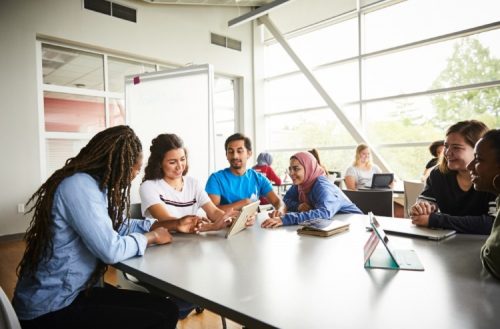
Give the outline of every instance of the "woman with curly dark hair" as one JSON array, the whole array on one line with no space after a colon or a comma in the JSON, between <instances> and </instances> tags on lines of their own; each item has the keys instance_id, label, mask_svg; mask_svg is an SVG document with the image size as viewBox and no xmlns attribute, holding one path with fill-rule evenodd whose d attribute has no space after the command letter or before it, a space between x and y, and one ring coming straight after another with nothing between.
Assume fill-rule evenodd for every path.
<instances>
[{"instance_id":1,"label":"woman with curly dark hair","mask_svg":"<svg viewBox=\"0 0 500 329\"><path fill-rule=\"evenodd\" d=\"M477 143L474 150L474 159L468 164L467 169L469 170L475 190L489 192L496 195L496 216L491 233L481 250L480 256L484 266L495 278L500 279L500 181L500 129L492 129L485 134Z\"/></svg>"},{"instance_id":2,"label":"woman with curly dark hair","mask_svg":"<svg viewBox=\"0 0 500 329\"><path fill-rule=\"evenodd\" d=\"M68 159L63 167L53 173L28 201L33 217L25 236L26 250L18 268L19 279L14 293L13 304L23 328L99 328L122 327L147 328L175 328L178 312L176 305L167 299L140 292L97 286L109 264L116 263L131 257L143 255L147 246L172 242L168 231L154 220L133 220L129 215L131 182L140 170L142 163L142 146L134 131L127 126L117 126L105 130L95 135L76 157Z\"/></svg>"},{"instance_id":3,"label":"woman with curly dark hair","mask_svg":"<svg viewBox=\"0 0 500 329\"><path fill-rule=\"evenodd\" d=\"M223 229L231 223L231 217L238 213L231 211L225 212L215 206L203 188L195 178L187 176L188 168L188 155L181 138L174 134L161 134L152 140L148 162L140 189L142 213L144 217L151 217L159 220L171 230L179 230L188 223L201 223L199 229L203 231ZM198 216L197 213L200 208L206 213L207 218Z\"/></svg>"}]
</instances>

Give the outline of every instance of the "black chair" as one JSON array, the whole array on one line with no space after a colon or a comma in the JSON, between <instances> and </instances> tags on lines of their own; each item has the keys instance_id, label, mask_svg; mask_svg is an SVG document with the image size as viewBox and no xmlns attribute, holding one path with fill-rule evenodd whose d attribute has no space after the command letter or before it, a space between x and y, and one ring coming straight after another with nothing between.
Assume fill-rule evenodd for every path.
<instances>
[{"instance_id":1,"label":"black chair","mask_svg":"<svg viewBox=\"0 0 500 329\"><path fill-rule=\"evenodd\" d=\"M144 218L142 214L141 208L141 204L139 203L132 203L134 204L130 204L130 214L131 218L139 219Z\"/></svg>"},{"instance_id":2,"label":"black chair","mask_svg":"<svg viewBox=\"0 0 500 329\"><path fill-rule=\"evenodd\" d=\"M377 190L343 190L344 194L365 214L371 211L375 215L393 217L394 210L393 201L393 192L390 190L385 191Z\"/></svg>"}]
</instances>

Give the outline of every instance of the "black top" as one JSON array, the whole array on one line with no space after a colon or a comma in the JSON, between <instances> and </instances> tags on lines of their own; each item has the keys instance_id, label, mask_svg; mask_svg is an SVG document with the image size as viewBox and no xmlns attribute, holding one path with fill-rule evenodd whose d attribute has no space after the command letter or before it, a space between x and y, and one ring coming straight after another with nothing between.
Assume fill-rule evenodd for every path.
<instances>
[{"instance_id":1,"label":"black top","mask_svg":"<svg viewBox=\"0 0 500 329\"><path fill-rule=\"evenodd\" d=\"M495 201L495 195L487 192L480 192L471 187L468 191L464 191L459 187L455 172L453 171L443 174L438 168L434 168L427 179L425 187L419 198L438 204L438 212L432 213L429 217L429 227L438 228L453 229L460 233L487 234L491 233L496 208Z\"/></svg>"},{"instance_id":2,"label":"black top","mask_svg":"<svg viewBox=\"0 0 500 329\"><path fill-rule=\"evenodd\" d=\"M429 169L437 165L438 161L438 158L436 157L428 161L428 163L427 163L425 168L428 169Z\"/></svg>"}]
</instances>

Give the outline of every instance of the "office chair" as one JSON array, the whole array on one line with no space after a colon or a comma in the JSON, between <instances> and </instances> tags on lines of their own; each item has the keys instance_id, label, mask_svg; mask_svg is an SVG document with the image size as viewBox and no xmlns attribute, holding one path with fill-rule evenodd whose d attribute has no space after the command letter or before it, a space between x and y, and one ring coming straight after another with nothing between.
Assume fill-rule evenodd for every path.
<instances>
[{"instance_id":1,"label":"office chair","mask_svg":"<svg viewBox=\"0 0 500 329\"><path fill-rule=\"evenodd\" d=\"M419 195L420 195L424 188L425 184L421 182L417 181L404 181L404 204L405 218L409 218L409 211L411 207L417 200Z\"/></svg>"},{"instance_id":2,"label":"office chair","mask_svg":"<svg viewBox=\"0 0 500 329\"><path fill-rule=\"evenodd\" d=\"M130 214L131 218L139 219L143 219L144 218L142 214L141 207L141 203L132 203L134 204L130 204Z\"/></svg>"},{"instance_id":3,"label":"office chair","mask_svg":"<svg viewBox=\"0 0 500 329\"><path fill-rule=\"evenodd\" d=\"M0 328L11 329L21 329L21 327L18 318L10 301L0 286Z\"/></svg>"},{"instance_id":4,"label":"office chair","mask_svg":"<svg viewBox=\"0 0 500 329\"><path fill-rule=\"evenodd\" d=\"M344 194L365 214L371 211L376 215L382 216L393 217L394 210L393 201L393 194L392 190L383 191L379 190L343 190Z\"/></svg>"}]
</instances>

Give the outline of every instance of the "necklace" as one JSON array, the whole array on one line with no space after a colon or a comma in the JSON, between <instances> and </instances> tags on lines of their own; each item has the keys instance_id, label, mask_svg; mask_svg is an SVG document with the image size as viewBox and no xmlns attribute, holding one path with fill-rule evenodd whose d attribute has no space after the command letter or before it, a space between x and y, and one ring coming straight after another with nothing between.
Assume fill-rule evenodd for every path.
<instances>
[{"instance_id":1,"label":"necklace","mask_svg":"<svg viewBox=\"0 0 500 329\"><path fill-rule=\"evenodd\" d=\"M172 187L175 191L182 191L184 183L183 179L181 179L180 182L174 181L171 182L167 181L166 181L168 185Z\"/></svg>"}]
</instances>

